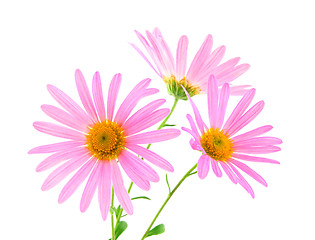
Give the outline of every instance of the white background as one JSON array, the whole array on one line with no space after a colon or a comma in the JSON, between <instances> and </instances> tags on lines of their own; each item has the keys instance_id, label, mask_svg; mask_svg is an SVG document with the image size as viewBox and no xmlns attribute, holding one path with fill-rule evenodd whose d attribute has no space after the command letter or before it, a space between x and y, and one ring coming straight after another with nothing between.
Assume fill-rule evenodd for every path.
<instances>
[{"instance_id":1,"label":"white background","mask_svg":"<svg viewBox=\"0 0 315 240\"><path fill-rule=\"evenodd\" d=\"M208 33L213 35L215 48L223 43L227 48L225 59L240 56L241 62L251 64L251 69L236 82L240 84L251 84L258 90L254 101L265 100L265 109L247 129L270 123L275 127L269 134L283 139L282 151L269 156L280 161L280 165L256 163L249 165L264 177L269 184L267 188L247 177L256 194L254 201L240 185L233 185L225 175L219 179L211 172L205 180L201 180L195 175L186 181L173 197L156 222L166 224L166 233L151 239L214 239L218 240L233 239L315 239L314 226L315 216L314 177L314 67L315 63L314 8L311 1L194 1L0 1L0 102L1 106L0 213L0 239L8 240L15 239L108 239L110 235L110 221L102 222L96 197L86 213L82 214L78 208L83 186L64 204L58 204L57 199L64 182L47 192L40 191L41 185L50 172L35 173L35 168L46 155L27 155L28 149L59 140L33 130L32 121L49 120L40 110L41 103L56 104L46 90L46 84L50 83L62 89L76 100L79 100L74 81L74 70L80 67L90 87L94 71L100 71L105 94L110 80L115 73L122 72L123 80L120 93L120 102L137 82L147 77L153 78L151 86L160 88L160 93L150 99L165 97L170 108L173 98L167 95L165 86L159 78L130 46L129 41L141 45L132 30L136 29L142 32L159 26L174 53L180 36L186 34L189 38L189 59L191 59ZM125 219L130 225L120 240L140 239L146 228L167 194L163 171L158 170L162 181L154 184L148 193L144 193L135 186L132 190L131 196L144 195L151 197L152 201L140 200L134 201L134 215ZM198 159L200 153L190 150L189 137L185 132L180 137L172 141L153 145L151 149L170 160L176 171L168 176L173 187L180 178ZM188 102L180 102L169 123L177 123L179 127L188 125L185 115L192 112ZM205 95L193 97L205 118L206 114ZM233 97L228 105L230 112L239 98ZM125 186L129 184L126 177Z\"/></svg>"}]
</instances>

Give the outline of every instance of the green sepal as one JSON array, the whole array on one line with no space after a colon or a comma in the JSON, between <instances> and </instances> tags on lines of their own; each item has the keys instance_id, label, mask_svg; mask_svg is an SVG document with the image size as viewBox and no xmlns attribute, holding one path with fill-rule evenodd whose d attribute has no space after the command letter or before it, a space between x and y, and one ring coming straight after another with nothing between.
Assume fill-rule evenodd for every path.
<instances>
[{"instance_id":1,"label":"green sepal","mask_svg":"<svg viewBox=\"0 0 315 240\"><path fill-rule=\"evenodd\" d=\"M158 225L152 229L146 234L145 238L146 238L153 235L157 235L161 234L165 232L165 228L164 224L160 224Z\"/></svg>"}]
</instances>

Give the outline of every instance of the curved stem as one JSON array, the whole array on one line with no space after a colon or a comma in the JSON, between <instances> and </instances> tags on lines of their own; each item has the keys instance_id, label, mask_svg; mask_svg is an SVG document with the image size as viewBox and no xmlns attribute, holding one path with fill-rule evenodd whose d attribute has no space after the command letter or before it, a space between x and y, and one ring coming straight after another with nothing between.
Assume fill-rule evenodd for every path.
<instances>
[{"instance_id":1,"label":"curved stem","mask_svg":"<svg viewBox=\"0 0 315 240\"><path fill-rule=\"evenodd\" d=\"M165 206L168 202L175 192L187 177L189 177L194 170L196 169L197 165L196 163L181 179L175 187L168 195L168 196L164 202L155 216L151 223L147 229L145 233L141 239L142 240L143 240L151 229L151 228L158 217L164 208Z\"/></svg>"},{"instance_id":2,"label":"curved stem","mask_svg":"<svg viewBox=\"0 0 315 240\"><path fill-rule=\"evenodd\" d=\"M174 111L177 104L179 100L178 98L174 98L174 102L170 111L170 112L162 122L157 129L158 130L163 129L161 128L165 127L165 125L168 120ZM120 220L123 210L122 208L121 208L117 216L115 227L115 229ZM129 194L133 185L133 182L131 182L128 189L128 192ZM152 144L148 144L146 148L149 149L151 145Z\"/></svg>"},{"instance_id":3,"label":"curved stem","mask_svg":"<svg viewBox=\"0 0 315 240\"><path fill-rule=\"evenodd\" d=\"M111 209L111 220L112 236L112 240L116 240L115 235L114 219L114 213ZM114 189L112 189L111 203L111 207L113 210L114 206Z\"/></svg>"}]
</instances>

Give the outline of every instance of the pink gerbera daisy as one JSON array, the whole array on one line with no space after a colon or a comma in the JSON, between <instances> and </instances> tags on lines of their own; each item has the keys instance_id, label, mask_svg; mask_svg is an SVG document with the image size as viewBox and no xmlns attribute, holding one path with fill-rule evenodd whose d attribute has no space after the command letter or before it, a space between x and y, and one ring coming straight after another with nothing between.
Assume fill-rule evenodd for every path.
<instances>
[{"instance_id":1,"label":"pink gerbera daisy","mask_svg":"<svg viewBox=\"0 0 315 240\"><path fill-rule=\"evenodd\" d=\"M145 79L135 86L121 104L114 116L114 111L117 97L121 82L121 74L116 74L110 83L106 111L103 97L100 76L97 71L93 77L92 90L93 101L81 71L77 70L75 75L76 84L80 98L85 109L84 110L68 96L56 87L48 84L48 91L53 97L66 111L50 105L42 105L42 110L50 117L68 127L46 122L34 122L34 126L38 131L71 140L37 147L29 151L29 153L53 153L39 164L36 170L42 171L62 163L48 176L42 186L42 190L48 190L56 185L72 172L77 171L63 188L58 199L59 203L65 202L88 176L87 182L81 198L80 209L83 212L87 210L95 192L98 187L98 197L102 218L105 220L109 211L112 187L118 200L125 211L129 214L133 214L133 207L129 196L125 188L119 165L120 165L133 182L143 190L150 190L150 181L155 182L159 181L159 176L146 162L141 160L138 155L153 164L168 171L173 171L172 165L163 158L151 151L139 145L153 143L168 140L178 136L181 132L176 129L157 130L143 133L138 133L160 121L169 114L169 108L158 109L166 100L158 99L146 105L129 117L139 100L149 95L155 94L159 90L152 88L147 88L151 79Z\"/></svg>"},{"instance_id":2,"label":"pink gerbera daisy","mask_svg":"<svg viewBox=\"0 0 315 240\"><path fill-rule=\"evenodd\" d=\"M143 35L136 31L138 37L153 61L156 67L154 67L142 51L138 47L133 44L131 44L146 61L151 67L164 81L166 83L169 94L179 99L187 100L186 95L181 86L185 88L191 97L198 94L206 92L207 82L210 75L215 75L219 86L222 86L225 82L230 83L248 70L250 64L245 64L237 65L240 59L239 57L234 58L220 64L225 52L225 46L220 46L211 53L213 42L212 36L208 35L194 58L186 74L188 38L184 35L179 40L176 55L176 63L171 51L158 28L157 28L152 32L146 31L148 42ZM230 94L239 95L244 93L249 85L243 85L230 87L232 93Z\"/></svg>"},{"instance_id":3,"label":"pink gerbera daisy","mask_svg":"<svg viewBox=\"0 0 315 240\"><path fill-rule=\"evenodd\" d=\"M225 82L220 92L215 77L211 74L208 84L207 96L208 98L208 112L210 125L209 129L202 119L196 106L188 95L190 101L195 115L196 125L189 113L187 116L191 129L183 127L182 129L191 134L193 138L190 142L192 148L201 152L202 154L198 161L197 168L198 175L202 179L206 177L209 171L210 163L214 173L218 177L222 176L221 167L233 183L238 183L247 190L254 199L254 192L244 177L240 174L239 169L247 174L266 187L267 185L266 181L256 172L240 161L275 163L279 164L279 162L271 159L249 155L247 154L266 154L282 150L277 145L282 143L281 139L273 137L261 137L261 135L271 130L272 126L266 125L247 132L242 134L236 135L239 131L253 120L262 110L264 106L264 102L260 101L247 110L255 94L255 89L248 90L224 124L224 118L228 101L230 94L230 86Z\"/></svg>"}]
</instances>

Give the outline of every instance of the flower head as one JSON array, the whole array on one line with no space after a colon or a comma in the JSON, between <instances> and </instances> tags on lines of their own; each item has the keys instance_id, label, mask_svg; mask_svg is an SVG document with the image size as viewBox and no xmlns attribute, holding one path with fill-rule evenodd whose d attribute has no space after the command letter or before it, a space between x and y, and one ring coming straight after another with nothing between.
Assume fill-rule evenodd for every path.
<instances>
[{"instance_id":1,"label":"flower head","mask_svg":"<svg viewBox=\"0 0 315 240\"><path fill-rule=\"evenodd\" d=\"M111 189L113 188L117 198L125 211L129 214L133 214L133 207L129 196L124 186L123 180L119 165L120 165L132 181L143 190L149 190L151 181L156 183L159 179L159 175L146 162L139 159L138 155L153 164L168 171L173 171L172 165L159 155L139 145L163 141L177 137L181 132L176 129L169 129L138 133L157 123L167 116L170 110L165 108L158 109L166 100L158 99L146 105L129 117L134 108L141 99L149 95L155 94L159 90L152 88L147 88L151 79L145 79L135 86L124 100L114 115L116 102L121 82L121 75L116 73L110 84L106 109L104 103L100 75L96 72L93 79L91 96L84 78L80 70L77 70L75 74L76 85L84 110L66 94L52 85L48 85L48 91L65 110L49 105L42 105L42 109L47 115L65 126L61 126L53 123L43 122L34 122L34 126L38 131L70 140L42 146L31 149L28 153L52 153L38 165L36 171L42 171L60 164L48 177L42 185L42 190L48 190L55 186L71 173L77 171L63 188L58 199L59 203L66 201L87 177L88 179L81 198L80 209L83 212L87 210L95 192L98 188L98 196L101 213L105 221L110 207Z\"/></svg>"},{"instance_id":2,"label":"flower head","mask_svg":"<svg viewBox=\"0 0 315 240\"><path fill-rule=\"evenodd\" d=\"M255 94L255 89L248 90L238 104L224 124L224 118L228 101L230 94L230 86L225 82L220 92L215 77L211 74L208 84L207 96L210 127L205 124L196 106L187 93L193 109L195 117L195 122L189 114L187 116L191 129L183 127L182 129L192 135L190 142L192 148L201 152L202 154L197 163L197 171L200 178L202 179L206 177L209 171L210 164L216 177L222 177L221 167L233 183L238 183L248 191L254 199L254 192L244 177L240 174L239 169L247 174L266 187L267 185L266 181L257 173L242 162L243 161L273 163L279 163L279 162L268 158L253 156L247 154L266 154L282 150L277 145L282 143L281 139L273 137L262 137L261 135L271 130L273 126L267 125L263 126L242 134L235 135L242 129L253 120L262 110L264 106L264 102L260 101L247 110Z\"/></svg>"},{"instance_id":3,"label":"flower head","mask_svg":"<svg viewBox=\"0 0 315 240\"><path fill-rule=\"evenodd\" d=\"M219 86L231 82L248 70L249 66L248 64L237 65L240 59L239 57L234 58L220 64L225 52L225 46L221 46L211 52L213 43L212 36L208 35L199 50L196 54L187 72L186 72L188 40L187 36L182 36L179 40L176 55L176 62L169 47L163 37L159 29L156 28L153 32L146 31L147 39L136 30L136 33L157 68L154 67L145 55L138 47L133 44L131 44L153 69L165 82L170 95L183 100L187 100L187 97L182 87L184 87L191 97L198 94L206 92L208 78L211 74L216 76ZM230 87L231 91L231 94L240 95L245 92L248 85Z\"/></svg>"}]
</instances>

